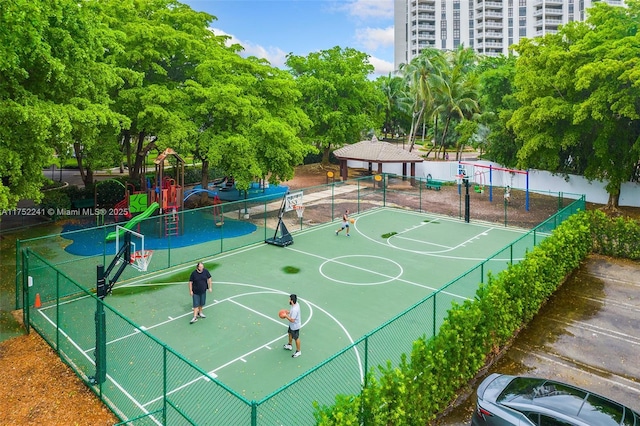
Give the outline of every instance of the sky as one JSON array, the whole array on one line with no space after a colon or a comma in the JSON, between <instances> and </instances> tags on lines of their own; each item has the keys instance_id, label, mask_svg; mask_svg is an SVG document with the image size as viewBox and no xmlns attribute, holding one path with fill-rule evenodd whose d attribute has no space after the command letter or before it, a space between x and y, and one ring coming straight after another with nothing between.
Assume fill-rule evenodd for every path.
<instances>
[{"instance_id":1,"label":"sky","mask_svg":"<svg viewBox=\"0 0 640 426\"><path fill-rule=\"evenodd\" d=\"M209 13L217 18L210 25L215 34L232 36L231 42L241 44L244 48L243 56L254 56L267 59L273 66L283 68L287 54L291 53L298 56L306 56L310 53L330 49L336 46L353 48L369 55L369 61L375 68L375 77L393 72L393 0L179 0L195 10Z\"/></svg>"}]
</instances>

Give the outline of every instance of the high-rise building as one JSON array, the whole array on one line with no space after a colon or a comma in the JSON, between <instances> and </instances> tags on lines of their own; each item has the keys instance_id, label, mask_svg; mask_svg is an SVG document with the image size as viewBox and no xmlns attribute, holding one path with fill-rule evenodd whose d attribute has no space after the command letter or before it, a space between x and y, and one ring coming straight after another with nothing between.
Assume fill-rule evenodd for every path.
<instances>
[{"instance_id":1,"label":"high-rise building","mask_svg":"<svg viewBox=\"0 0 640 426\"><path fill-rule=\"evenodd\" d=\"M585 21L587 9L598 0L394 0L394 22L395 26L394 59L396 70L401 63L408 63L425 48L454 49L461 45L473 48L477 53L492 56L509 53L509 47L523 38L531 38L557 32L559 26L573 21ZM599 0L609 4L623 6L624 0Z\"/></svg>"}]
</instances>

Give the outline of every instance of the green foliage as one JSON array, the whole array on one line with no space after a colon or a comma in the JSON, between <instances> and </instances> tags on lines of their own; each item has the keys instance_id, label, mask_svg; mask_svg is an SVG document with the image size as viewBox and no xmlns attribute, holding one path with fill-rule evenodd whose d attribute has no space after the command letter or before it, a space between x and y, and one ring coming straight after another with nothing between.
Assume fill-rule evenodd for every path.
<instances>
[{"instance_id":1,"label":"green foliage","mask_svg":"<svg viewBox=\"0 0 640 426\"><path fill-rule=\"evenodd\" d=\"M63 190L51 190L44 192L44 195L39 205L48 212L50 208L57 213L58 209L63 209L67 210L72 208L71 200L67 192ZM54 217L57 215L53 215Z\"/></svg>"},{"instance_id":2,"label":"green foliage","mask_svg":"<svg viewBox=\"0 0 640 426\"><path fill-rule=\"evenodd\" d=\"M330 426L330 425L353 426L360 426L360 396L340 395L335 396L335 405L331 406L321 406L316 402L312 403L315 409L314 416L318 425Z\"/></svg>"},{"instance_id":3,"label":"green foliage","mask_svg":"<svg viewBox=\"0 0 640 426\"><path fill-rule=\"evenodd\" d=\"M126 179L111 179L99 183L97 186L97 192L96 196L97 200L97 207L104 208L113 207L125 198L125 193Z\"/></svg>"},{"instance_id":4,"label":"green foliage","mask_svg":"<svg viewBox=\"0 0 640 426\"><path fill-rule=\"evenodd\" d=\"M428 341L422 338L414 342L410 360L404 355L396 368L389 363L368 373L366 386L359 397L341 397L333 407L317 407L316 418L321 425L355 424L353 417L361 403L360 424L385 425L427 424L454 399L458 392L485 364L487 360L504 346L535 315L550 296L589 253L592 246L591 239L590 216L583 212L570 217L539 245L529 252L521 262L510 266L495 277L490 276L487 284L481 285L477 291L475 300L453 305L435 337ZM351 423L341 423L339 419L347 419Z\"/></svg>"},{"instance_id":5,"label":"green foliage","mask_svg":"<svg viewBox=\"0 0 640 426\"><path fill-rule=\"evenodd\" d=\"M397 232L393 231L392 232L386 233L381 235L382 238L385 239L389 238L397 234Z\"/></svg>"},{"instance_id":6,"label":"green foliage","mask_svg":"<svg viewBox=\"0 0 640 426\"><path fill-rule=\"evenodd\" d=\"M49 1L41 0L13 0L0 3L0 69L0 192L0 208L13 208L20 199L40 200L43 195L40 189L43 183L42 169L56 161L52 156L56 153L64 157L73 144L91 147L105 134L113 134L123 125L128 125L128 119L110 110L109 92L120 82L113 67L105 59L106 52L112 50L113 33L102 24L102 19L90 2L81 4L70 0Z\"/></svg>"},{"instance_id":7,"label":"green foliage","mask_svg":"<svg viewBox=\"0 0 640 426\"><path fill-rule=\"evenodd\" d=\"M632 259L633 260L640 260L640 222L634 219L621 217L615 218L610 218L600 210L590 211L589 218L593 241L593 252L609 256Z\"/></svg>"},{"instance_id":8,"label":"green foliage","mask_svg":"<svg viewBox=\"0 0 640 426\"><path fill-rule=\"evenodd\" d=\"M373 71L373 66L369 63L367 55L352 48L343 49L337 46L330 49L311 53L305 57L289 54L286 63L295 79L298 88L302 94L300 102L305 113L313 124L303 137L305 141L316 146L323 154L323 163L328 164L330 150L346 144L356 143L363 139L363 135L371 129L379 128L382 121L378 106L384 103L383 94L368 77Z\"/></svg>"},{"instance_id":9,"label":"green foliage","mask_svg":"<svg viewBox=\"0 0 640 426\"><path fill-rule=\"evenodd\" d=\"M637 103L640 93L638 78L640 47L638 43L638 18L640 14L640 1L629 1L626 7L611 6L598 1L589 11L587 20L581 23L573 22L562 27L557 34L549 34L539 39L524 39L514 49L519 53L514 78L514 94L519 104L513 111L507 125L522 143L517 155L519 168L537 167L554 172L583 174L587 179L606 180L610 206L617 206L621 183L628 181L640 159L640 114Z\"/></svg>"}]
</instances>

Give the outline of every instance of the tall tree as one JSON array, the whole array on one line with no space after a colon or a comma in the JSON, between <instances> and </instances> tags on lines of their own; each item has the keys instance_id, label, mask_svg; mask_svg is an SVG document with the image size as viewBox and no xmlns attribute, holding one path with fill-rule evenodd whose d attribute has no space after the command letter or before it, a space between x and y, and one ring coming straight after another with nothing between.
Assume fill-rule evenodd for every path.
<instances>
[{"instance_id":1,"label":"tall tree","mask_svg":"<svg viewBox=\"0 0 640 426\"><path fill-rule=\"evenodd\" d=\"M304 144L299 135L312 124L297 103L301 95L292 77L286 72L270 66L266 61L255 58L242 58L234 50L221 46L214 46L207 58L197 69L195 78L187 82L183 101L189 114L187 119L193 126L193 155L203 163L203 185L207 185L207 170L211 165L232 174L237 188L245 191L255 179L269 179L273 184L292 178L295 166L301 164L305 155L314 148Z\"/></svg>"},{"instance_id":2,"label":"tall tree","mask_svg":"<svg viewBox=\"0 0 640 426\"><path fill-rule=\"evenodd\" d=\"M441 71L440 83L437 87L436 96L436 111L444 122L444 126L441 138L440 150L444 155L446 140L452 120L458 125L460 121L474 119L479 112L478 96L479 86L477 76L475 72L476 58L473 49L461 47L453 51L446 53L446 65ZM457 138L456 160L458 160L465 145L462 138Z\"/></svg>"},{"instance_id":3,"label":"tall tree","mask_svg":"<svg viewBox=\"0 0 640 426\"><path fill-rule=\"evenodd\" d=\"M617 208L621 183L628 181L640 159L640 65L640 37L638 30L640 19L640 1L630 0L625 7L616 7L597 2L590 11L586 23L570 23L554 35L548 35L541 39L523 41L515 48L521 55L517 63L515 79L517 100L522 104L508 123L524 144L518 153L519 167L536 167L558 172L562 172L570 168L583 173L588 179L608 180L606 188L609 194L608 207Z\"/></svg>"},{"instance_id":4,"label":"tall tree","mask_svg":"<svg viewBox=\"0 0 640 426\"><path fill-rule=\"evenodd\" d=\"M515 110L519 106L513 94L513 83L515 72L516 57L512 56L486 57L480 62L478 68L480 83L480 103L482 112L479 122L489 130L485 141L487 158L508 167L517 167L517 151L521 145L511 129L506 126Z\"/></svg>"},{"instance_id":5,"label":"tall tree","mask_svg":"<svg viewBox=\"0 0 640 426\"><path fill-rule=\"evenodd\" d=\"M358 142L370 129L378 128L377 106L384 103L382 94L368 78L373 71L373 67L368 60L368 55L351 48L335 47L331 49L311 53L305 57L289 54L286 63L295 79L302 94L301 106L313 123L313 127L302 137L314 145L323 152L322 163L328 164L330 151L343 145Z\"/></svg>"},{"instance_id":6,"label":"tall tree","mask_svg":"<svg viewBox=\"0 0 640 426\"><path fill-rule=\"evenodd\" d=\"M174 0L99 0L100 4L108 20L110 27L117 31L122 48L113 54L113 61L120 67L129 70L125 77L125 83L119 91L114 93L115 109L129 118L132 124L119 138L127 158L131 180L138 181L143 171L145 158L151 152L171 146L179 152L188 147L191 128L182 105L179 100L183 98L185 82L195 77L196 67L206 58L208 42L223 43L223 38L214 36L207 26L215 18L207 13L193 11L190 7Z\"/></svg>"},{"instance_id":7,"label":"tall tree","mask_svg":"<svg viewBox=\"0 0 640 426\"><path fill-rule=\"evenodd\" d=\"M387 137L388 133L392 135L399 132L403 129L409 128L406 123L410 121L407 111L404 107L406 93L404 80L399 76L394 76L390 73L386 76L381 76L376 80L379 90L383 93L385 102L381 107L384 113L384 120L382 130L383 137Z\"/></svg>"},{"instance_id":8,"label":"tall tree","mask_svg":"<svg viewBox=\"0 0 640 426\"><path fill-rule=\"evenodd\" d=\"M435 117L436 107L436 92L442 89L444 82L442 78L442 72L446 65L444 53L440 50L431 48L424 50L408 64L403 64L401 70L408 88L412 105L412 123L409 135L409 151L413 151L416 135L421 124L423 125L423 138L425 134L427 123L430 124Z\"/></svg>"},{"instance_id":9,"label":"tall tree","mask_svg":"<svg viewBox=\"0 0 640 426\"><path fill-rule=\"evenodd\" d=\"M13 208L20 199L40 199L42 195L40 189L43 181L42 168L52 163L56 153L65 156L74 143L89 147L96 144L107 134L115 134L122 124L127 125L126 118L111 111L109 93L120 81L112 65L105 60L105 52L117 48L117 43L113 43L113 33L104 25L100 14L91 3L80 3L69 0L50 1L40 0L13 0L0 2L0 149L0 208Z\"/></svg>"}]
</instances>

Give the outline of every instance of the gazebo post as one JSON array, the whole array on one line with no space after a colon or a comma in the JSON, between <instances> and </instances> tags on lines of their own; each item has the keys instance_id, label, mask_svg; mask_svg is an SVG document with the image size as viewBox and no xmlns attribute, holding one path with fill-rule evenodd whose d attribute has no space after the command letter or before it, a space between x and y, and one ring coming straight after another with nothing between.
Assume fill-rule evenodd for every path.
<instances>
[{"instance_id":1,"label":"gazebo post","mask_svg":"<svg viewBox=\"0 0 640 426\"><path fill-rule=\"evenodd\" d=\"M347 181L348 179L348 173L347 160L345 159L341 159L340 162L340 170L342 181Z\"/></svg>"}]
</instances>

